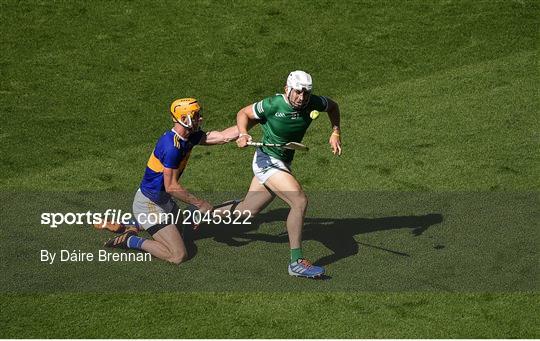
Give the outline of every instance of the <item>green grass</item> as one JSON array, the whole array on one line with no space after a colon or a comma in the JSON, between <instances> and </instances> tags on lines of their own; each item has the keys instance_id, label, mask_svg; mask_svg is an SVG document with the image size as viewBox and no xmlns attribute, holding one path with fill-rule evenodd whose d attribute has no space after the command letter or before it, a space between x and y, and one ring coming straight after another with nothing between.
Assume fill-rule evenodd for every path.
<instances>
[{"instance_id":1,"label":"green grass","mask_svg":"<svg viewBox=\"0 0 540 341\"><path fill-rule=\"evenodd\" d=\"M285 338L413 338L423 334L434 338L532 338L538 335L539 298L536 294L506 294L502 295L484 294L390 294L386 295L372 294L282 294L257 293L241 294L236 293L170 294L140 294L136 300L131 297L106 294L65 294L5 296L0 304L8 329L3 329L2 337L31 337L61 338L68 336L78 338ZM13 298L20 306L11 305Z\"/></svg>"},{"instance_id":2,"label":"green grass","mask_svg":"<svg viewBox=\"0 0 540 341\"><path fill-rule=\"evenodd\" d=\"M30 2L0 1L0 149L0 185L2 238L0 242L0 337L272 337L497 338L538 337L538 275L540 156L538 39L540 11L538 1L336 2L239 1L149 2ZM329 123L323 114L311 127L304 141L312 150L296 157L293 170L310 196L305 248L311 258L327 262L331 280L303 281L290 278L283 270L287 254L280 203L260 218L257 229L208 230L196 240L197 256L179 268L157 261L140 264L66 264L46 266L37 261L40 248L95 250L108 235L85 228L63 227L53 230L39 225L39 214L46 211L102 209L111 206L128 210L150 152L159 135L169 127L168 106L175 97L195 96L203 103L207 131L232 125L239 108L281 90L288 71L304 68L315 77L315 93L330 96L341 105L345 155L336 159L328 150ZM248 189L252 153L228 146L195 149L182 181L188 188L217 200ZM270 269L258 276L249 269Z\"/></svg>"}]
</instances>

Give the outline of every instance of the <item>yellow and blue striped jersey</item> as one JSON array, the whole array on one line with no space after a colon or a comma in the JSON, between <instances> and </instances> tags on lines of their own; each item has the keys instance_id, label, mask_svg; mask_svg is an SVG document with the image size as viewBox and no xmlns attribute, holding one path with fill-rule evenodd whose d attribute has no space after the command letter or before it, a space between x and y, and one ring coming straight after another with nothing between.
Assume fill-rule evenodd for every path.
<instances>
[{"instance_id":1,"label":"yellow and blue striped jersey","mask_svg":"<svg viewBox=\"0 0 540 341\"><path fill-rule=\"evenodd\" d=\"M165 133L159 138L153 151L150 156L140 187L142 193L152 201L159 204L169 200L170 196L165 190L163 172L164 168L179 169L180 171L178 177L180 177L186 166L193 146L199 144L202 138L206 134L202 131L198 131L190 135L187 139L184 139L172 130Z\"/></svg>"}]
</instances>

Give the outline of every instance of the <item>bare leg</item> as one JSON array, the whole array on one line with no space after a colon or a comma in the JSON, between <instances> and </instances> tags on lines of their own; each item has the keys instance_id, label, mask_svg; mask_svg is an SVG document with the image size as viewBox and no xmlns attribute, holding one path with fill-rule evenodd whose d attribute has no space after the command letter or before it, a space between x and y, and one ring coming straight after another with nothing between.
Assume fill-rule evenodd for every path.
<instances>
[{"instance_id":1,"label":"bare leg","mask_svg":"<svg viewBox=\"0 0 540 341\"><path fill-rule=\"evenodd\" d=\"M177 228L173 223L163 228L153 235L154 240L147 239L143 242L142 247L143 250L148 252L154 256L172 263L179 264L187 259L187 251L183 240Z\"/></svg>"},{"instance_id":2,"label":"bare leg","mask_svg":"<svg viewBox=\"0 0 540 341\"><path fill-rule=\"evenodd\" d=\"M249 211L252 217L259 213L266 207L270 204L275 197L275 194L268 190L264 185L260 184L257 178L253 177L250 187L246 196L235 208L232 204L218 208L219 212L230 211L232 207L234 211L244 212L245 211Z\"/></svg>"},{"instance_id":3,"label":"bare leg","mask_svg":"<svg viewBox=\"0 0 540 341\"><path fill-rule=\"evenodd\" d=\"M287 219L287 229L289 237L290 247L292 249L300 248L302 241L302 229L308 202L307 196L306 196L297 180L290 173L284 172L277 172L268 179L265 184L268 188L289 205L291 209Z\"/></svg>"}]
</instances>

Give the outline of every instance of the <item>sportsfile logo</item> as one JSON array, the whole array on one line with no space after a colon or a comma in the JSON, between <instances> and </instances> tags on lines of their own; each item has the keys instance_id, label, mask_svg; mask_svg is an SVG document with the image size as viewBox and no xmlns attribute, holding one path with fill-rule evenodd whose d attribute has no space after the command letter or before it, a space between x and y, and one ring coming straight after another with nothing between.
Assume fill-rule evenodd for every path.
<instances>
[{"instance_id":1,"label":"sportsfile logo","mask_svg":"<svg viewBox=\"0 0 540 341\"><path fill-rule=\"evenodd\" d=\"M47 225L52 228L56 228L61 225L67 224L68 225L100 225L103 227L109 222L127 225L132 221L133 217L131 213L126 212L122 214L122 210L109 209L104 212L93 212L89 211L82 213L74 213L70 212L66 213L54 212L45 212L41 214L41 225Z\"/></svg>"},{"instance_id":2,"label":"sportsfile logo","mask_svg":"<svg viewBox=\"0 0 540 341\"><path fill-rule=\"evenodd\" d=\"M56 228L61 225L83 225L100 226L103 228L108 224L131 225L139 225L143 226L147 225L168 224L198 224L203 223L212 224L231 224L235 225L244 224L251 224L251 211L224 211L216 210L203 212L196 210L192 211L188 210L174 213L167 213L163 212L155 213L141 213L134 217L130 212L124 212L120 209L108 209L104 213L87 211L83 213L72 213L46 212L41 214L41 225L46 225L52 228Z\"/></svg>"}]
</instances>

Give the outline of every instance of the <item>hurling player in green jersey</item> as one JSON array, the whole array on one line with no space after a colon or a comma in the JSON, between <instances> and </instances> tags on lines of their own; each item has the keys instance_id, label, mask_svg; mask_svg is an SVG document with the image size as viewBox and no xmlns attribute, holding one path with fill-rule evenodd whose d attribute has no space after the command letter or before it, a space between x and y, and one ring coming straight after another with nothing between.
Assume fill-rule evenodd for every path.
<instances>
[{"instance_id":1,"label":"hurling player in green jersey","mask_svg":"<svg viewBox=\"0 0 540 341\"><path fill-rule=\"evenodd\" d=\"M327 112L331 125L331 130L329 134L329 144L334 155L341 155L342 150L340 135L340 111L337 103L329 98L312 94L312 77L304 71L294 71L288 75L284 94L278 94L249 105L240 110L237 115L237 125L240 133L236 144L243 149L251 139L247 130L257 124L261 125L263 132L263 142L281 144L291 142L301 142L312 120L309 113L314 110ZM240 211L248 210L253 214L260 212L277 196L286 202L291 208L286 222L291 252L291 256L288 268L289 275L314 278L324 275L324 268L313 265L302 255L302 229L308 202L307 197L299 183L292 173L291 166L294 156L294 150L272 147L261 147L256 150L253 161L253 168L254 176L245 199L234 208Z\"/></svg>"}]
</instances>

